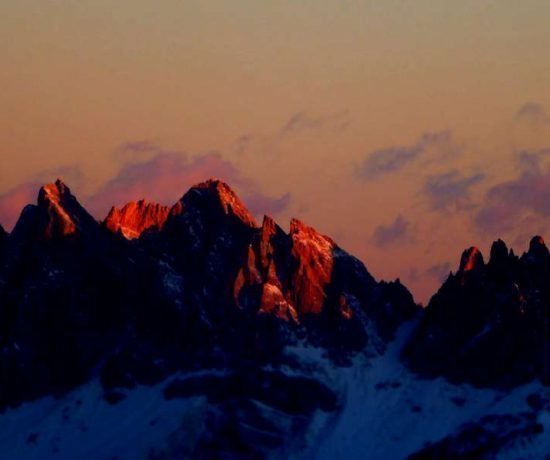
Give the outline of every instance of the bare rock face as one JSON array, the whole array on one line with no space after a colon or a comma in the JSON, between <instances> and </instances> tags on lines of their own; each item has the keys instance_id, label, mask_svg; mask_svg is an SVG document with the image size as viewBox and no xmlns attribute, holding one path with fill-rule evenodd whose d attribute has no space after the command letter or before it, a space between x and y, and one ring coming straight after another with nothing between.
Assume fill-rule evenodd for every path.
<instances>
[{"instance_id":1,"label":"bare rock face","mask_svg":"<svg viewBox=\"0 0 550 460\"><path fill-rule=\"evenodd\" d=\"M256 231L247 247L243 250L242 263L233 283L233 299L239 310L259 315L268 315L304 328L311 341L329 349L331 355L337 360L345 360L351 350L362 349L369 339L366 332L366 323L372 323L372 330L385 340L389 340L402 322L412 318L418 311L410 293L398 281L389 283L377 283L361 262L337 246L334 241L295 218L291 221L288 235L269 217L265 217L261 228Z\"/></svg>"},{"instance_id":2,"label":"bare rock face","mask_svg":"<svg viewBox=\"0 0 550 460\"><path fill-rule=\"evenodd\" d=\"M121 233L125 238L130 240L138 238L146 231L152 229L161 230L169 214L170 208L156 203L148 203L143 200L136 202L127 203L121 210L113 206L104 222L105 227L114 233Z\"/></svg>"},{"instance_id":3,"label":"bare rock face","mask_svg":"<svg viewBox=\"0 0 550 460\"><path fill-rule=\"evenodd\" d=\"M430 302L418 327L405 350L404 356L413 368L432 375L444 375L458 381L467 381L480 385L514 385L538 377L545 381L550 380L550 366L545 355L550 347L550 309L550 291L547 280L550 276L550 255L541 237L534 237L531 241L529 250L518 259L501 239L493 243L489 262L485 265L481 253L475 248L470 248L463 253L458 271L450 276Z\"/></svg>"},{"instance_id":4,"label":"bare rock face","mask_svg":"<svg viewBox=\"0 0 550 460\"><path fill-rule=\"evenodd\" d=\"M219 180L211 179L193 186L171 210L169 215L176 216L185 213L195 211L220 215L221 214L231 218L236 218L245 225L255 228L257 224L253 216L231 188L225 183Z\"/></svg>"},{"instance_id":5,"label":"bare rock face","mask_svg":"<svg viewBox=\"0 0 550 460\"><path fill-rule=\"evenodd\" d=\"M550 253L545 243L543 238L538 235L532 238L529 245L529 249L525 256L525 257L535 261L539 261L547 259L550 255Z\"/></svg>"},{"instance_id":6,"label":"bare rock face","mask_svg":"<svg viewBox=\"0 0 550 460\"><path fill-rule=\"evenodd\" d=\"M171 209L163 229L159 234L157 240L161 253L170 254L174 266L188 282L195 286L191 301L197 304L197 308L210 310L213 315L225 316L228 309L221 306L233 305L234 282L241 265L242 258L251 239L258 229L255 219L228 185L218 180L209 180L192 187Z\"/></svg>"},{"instance_id":7,"label":"bare rock face","mask_svg":"<svg viewBox=\"0 0 550 460\"><path fill-rule=\"evenodd\" d=\"M459 271L463 273L467 272L476 271L480 269L485 265L483 257L480 251L477 247L471 247L463 252L460 263Z\"/></svg>"},{"instance_id":8,"label":"bare rock face","mask_svg":"<svg viewBox=\"0 0 550 460\"><path fill-rule=\"evenodd\" d=\"M506 262L509 257L509 251L506 244L502 239L498 239L492 244L490 254L489 264L495 265L499 265Z\"/></svg>"},{"instance_id":9,"label":"bare rock face","mask_svg":"<svg viewBox=\"0 0 550 460\"><path fill-rule=\"evenodd\" d=\"M70 190L59 178L55 183L49 184L41 188L39 192L37 205L43 216L43 228L40 229L43 237L48 238L57 238L75 234L79 232L87 232L92 229L96 229L98 225L94 218L79 204L76 198L72 195Z\"/></svg>"},{"instance_id":10,"label":"bare rock face","mask_svg":"<svg viewBox=\"0 0 550 460\"><path fill-rule=\"evenodd\" d=\"M261 227L248 247L246 259L237 276L234 286L234 297L238 307L256 310L261 313L273 313L282 319L298 322L302 315L319 315L324 311L333 282L334 258L333 254L337 247L333 241L295 218L291 222L288 236L270 217L266 216ZM351 315L343 297L335 300L335 308L342 308L346 315Z\"/></svg>"},{"instance_id":11,"label":"bare rock face","mask_svg":"<svg viewBox=\"0 0 550 460\"><path fill-rule=\"evenodd\" d=\"M236 305L241 308L256 310L260 313L270 314L286 321L298 322L297 312L293 304L289 300L290 281L289 277L290 265L290 242L288 236L274 221L271 217L265 216L260 230L254 236L248 248L245 262L239 271L234 284L234 297Z\"/></svg>"},{"instance_id":12,"label":"bare rock face","mask_svg":"<svg viewBox=\"0 0 550 460\"><path fill-rule=\"evenodd\" d=\"M193 187L171 208L165 224L164 234L173 239L178 241L192 253L208 251L212 245L220 245L225 242L219 241L220 237L224 236L228 247L232 242L232 233L244 233L251 234L258 226L253 216L239 199L233 190L226 184L218 180L208 180Z\"/></svg>"},{"instance_id":13,"label":"bare rock face","mask_svg":"<svg viewBox=\"0 0 550 460\"><path fill-rule=\"evenodd\" d=\"M73 195L70 190L60 179L55 182L44 186L39 191L37 205L29 204L24 208L10 236L10 248L26 246L29 242L40 240L63 241L70 237L78 237L95 238L99 227L98 222L84 209Z\"/></svg>"},{"instance_id":14,"label":"bare rock face","mask_svg":"<svg viewBox=\"0 0 550 460\"><path fill-rule=\"evenodd\" d=\"M293 267L292 280L293 292L292 297L300 314L314 313L320 314L327 298L327 291L332 279L334 267L334 259L333 252L336 246L332 240L320 234L297 219L292 219L290 226L290 235L292 243L291 253L296 266Z\"/></svg>"},{"instance_id":15,"label":"bare rock face","mask_svg":"<svg viewBox=\"0 0 550 460\"><path fill-rule=\"evenodd\" d=\"M47 211L49 217L45 231L45 235L49 237L70 235L76 232L77 224L70 215L64 208L64 204L69 201L71 196L70 191L62 182L59 181L54 184L49 184L41 188L38 197L38 205Z\"/></svg>"},{"instance_id":16,"label":"bare rock face","mask_svg":"<svg viewBox=\"0 0 550 460\"><path fill-rule=\"evenodd\" d=\"M470 247L463 252L461 258L459 268L456 275L462 285L465 285L471 283L473 279L477 279L483 271L485 264L483 256L480 250L476 247Z\"/></svg>"}]
</instances>

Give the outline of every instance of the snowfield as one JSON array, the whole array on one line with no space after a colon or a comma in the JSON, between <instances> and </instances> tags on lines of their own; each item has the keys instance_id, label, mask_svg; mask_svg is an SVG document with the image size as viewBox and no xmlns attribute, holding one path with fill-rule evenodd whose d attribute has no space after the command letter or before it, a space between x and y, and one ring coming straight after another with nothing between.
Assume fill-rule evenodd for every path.
<instances>
[{"instance_id":1,"label":"snowfield","mask_svg":"<svg viewBox=\"0 0 550 460\"><path fill-rule=\"evenodd\" d=\"M287 350L299 359L305 375L314 375L339 394L339 410L329 413L318 410L312 418L305 434L299 441L290 439L285 448L274 451L272 458L339 459L404 459L429 444L459 433L464 425L490 415L502 416L531 414L542 429L542 433L533 436L511 437L498 452L498 458L545 459L550 451L550 414L546 408L536 411L526 403L529 395L536 394L549 401L550 390L536 382L517 388L510 392L474 388L468 385L453 385L442 379L420 380L399 362L399 351L413 324L402 326L397 338L382 356L358 355L350 367L342 368L334 367L317 348L292 347ZM170 380L151 387L141 386L127 393L127 397L112 406L103 399L103 390L97 380L81 387L60 399L47 398L10 409L0 415L0 458L4 460L59 459L121 460L175 458L171 446L191 448L205 428L204 419L210 403L206 397L179 398L166 400L163 393ZM257 406L266 417L277 418L279 424L285 423L285 415L257 402ZM497 428L498 433L505 433L505 428ZM224 374L211 372L222 379Z\"/></svg>"},{"instance_id":2,"label":"snowfield","mask_svg":"<svg viewBox=\"0 0 550 460\"><path fill-rule=\"evenodd\" d=\"M525 399L531 394L540 394L550 398L550 390L537 382L517 388L508 393L489 389L477 389L467 385L453 385L441 378L431 380L419 379L400 363L399 354L405 339L409 336L412 325L407 323L401 329L396 340L390 344L385 354L367 363L364 357L358 357L352 367L345 369L334 369L329 375L345 394L345 402L340 413L332 416L323 428L310 453L303 458L328 459L367 459L371 460L402 459L419 450L430 442L435 442L458 431L461 426L469 422L475 422L487 415L498 414L520 414L531 411ZM550 449L550 413L544 410L537 419L544 427L544 434L527 441L523 440L517 445L511 445L507 451L499 453L499 458L522 459L549 459Z\"/></svg>"}]
</instances>

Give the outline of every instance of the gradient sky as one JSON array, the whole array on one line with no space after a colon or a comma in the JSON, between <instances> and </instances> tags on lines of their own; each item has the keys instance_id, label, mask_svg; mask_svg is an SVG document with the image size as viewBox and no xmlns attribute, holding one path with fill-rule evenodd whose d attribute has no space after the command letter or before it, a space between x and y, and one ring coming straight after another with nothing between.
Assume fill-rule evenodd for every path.
<instances>
[{"instance_id":1,"label":"gradient sky","mask_svg":"<svg viewBox=\"0 0 550 460\"><path fill-rule=\"evenodd\" d=\"M463 247L478 245L486 255L492 240L501 237L521 253L533 233L550 234L550 2L546 0L473 0L359 1L333 0L273 1L19 0L2 2L0 16L0 223L9 229L23 204L34 200L38 185L61 176L100 219L110 205L144 197L172 203L193 183L214 175L230 182L256 213L271 212L285 229L290 216L297 216L334 238L346 249L361 258L376 278L402 278L421 302L426 300L450 269L455 270Z\"/></svg>"}]
</instances>

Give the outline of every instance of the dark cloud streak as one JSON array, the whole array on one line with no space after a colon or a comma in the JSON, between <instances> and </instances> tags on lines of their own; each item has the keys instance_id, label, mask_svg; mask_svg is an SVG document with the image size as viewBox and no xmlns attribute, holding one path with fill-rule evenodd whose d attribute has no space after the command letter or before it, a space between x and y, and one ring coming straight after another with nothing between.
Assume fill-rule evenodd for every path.
<instances>
[{"instance_id":1,"label":"dark cloud streak","mask_svg":"<svg viewBox=\"0 0 550 460\"><path fill-rule=\"evenodd\" d=\"M515 120L518 122L523 122L528 124L532 126L542 125L550 123L550 117L546 113L544 106L538 103L532 102L528 102L518 109L516 113Z\"/></svg>"},{"instance_id":2,"label":"dark cloud streak","mask_svg":"<svg viewBox=\"0 0 550 460\"><path fill-rule=\"evenodd\" d=\"M474 221L479 230L486 232L504 231L511 230L531 214L535 214L544 217L550 217L550 170L544 169L541 164L544 157L550 155L550 149L543 149L533 152L524 151L518 155L519 175L514 179L499 183L493 186L486 192L482 207L474 217Z\"/></svg>"},{"instance_id":3,"label":"dark cloud streak","mask_svg":"<svg viewBox=\"0 0 550 460\"><path fill-rule=\"evenodd\" d=\"M400 215L398 215L394 222L387 226L378 226L374 231L372 239L377 246L386 247L392 244L397 244L403 242L410 237L410 223Z\"/></svg>"},{"instance_id":4,"label":"dark cloud streak","mask_svg":"<svg viewBox=\"0 0 550 460\"><path fill-rule=\"evenodd\" d=\"M350 123L348 110L345 110L341 112L318 116L312 116L303 111L295 113L283 126L279 132L279 138L283 138L289 135L298 133L304 131L327 129L338 132L347 128Z\"/></svg>"},{"instance_id":5,"label":"dark cloud streak","mask_svg":"<svg viewBox=\"0 0 550 460\"><path fill-rule=\"evenodd\" d=\"M457 170L451 170L451 171L441 174L428 177L423 188L423 192L427 196L431 203L432 209L440 211L447 210L449 206L456 205L458 208L465 207L469 204L469 191L471 187L479 183L485 179L484 173L478 173L468 176L464 176Z\"/></svg>"},{"instance_id":6,"label":"dark cloud streak","mask_svg":"<svg viewBox=\"0 0 550 460\"><path fill-rule=\"evenodd\" d=\"M442 132L426 133L413 145L407 146L394 146L373 151L367 154L356 170L356 175L359 179L367 181L375 180L383 176L401 171L407 166L413 163L421 157L432 151L441 156L446 157L456 153L457 149L453 146L450 131L440 131Z\"/></svg>"}]
</instances>

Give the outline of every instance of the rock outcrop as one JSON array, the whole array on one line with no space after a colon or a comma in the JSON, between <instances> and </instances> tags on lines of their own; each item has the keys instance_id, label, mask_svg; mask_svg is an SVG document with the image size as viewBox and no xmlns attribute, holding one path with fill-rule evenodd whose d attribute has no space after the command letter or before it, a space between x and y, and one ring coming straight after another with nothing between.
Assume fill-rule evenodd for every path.
<instances>
[{"instance_id":1,"label":"rock outcrop","mask_svg":"<svg viewBox=\"0 0 550 460\"><path fill-rule=\"evenodd\" d=\"M143 200L136 202L130 202L120 209L112 207L107 217L103 223L105 227L115 234L120 232L121 235L130 240L138 238L146 231L150 230L154 230L158 231L162 229L170 211L170 208L156 203L148 203Z\"/></svg>"},{"instance_id":2,"label":"rock outcrop","mask_svg":"<svg viewBox=\"0 0 550 460\"><path fill-rule=\"evenodd\" d=\"M451 275L431 300L417 329L405 350L404 356L413 368L430 375L444 375L458 381L467 381L480 385L515 385L537 377L550 382L550 365L547 358L550 347L550 286L547 281L550 277L550 255L542 238L537 236L532 239L528 251L519 258L500 240L493 243L489 262L485 264L479 250L472 248L464 252L458 272Z\"/></svg>"},{"instance_id":3,"label":"rock outcrop","mask_svg":"<svg viewBox=\"0 0 550 460\"><path fill-rule=\"evenodd\" d=\"M79 204L76 198L72 195L70 189L59 179L54 183L46 185L40 189L39 193L37 206L43 216L43 228L41 228L42 235L47 238L57 238L74 234L78 232L87 232L93 229L97 228L97 223L93 217Z\"/></svg>"}]
</instances>

